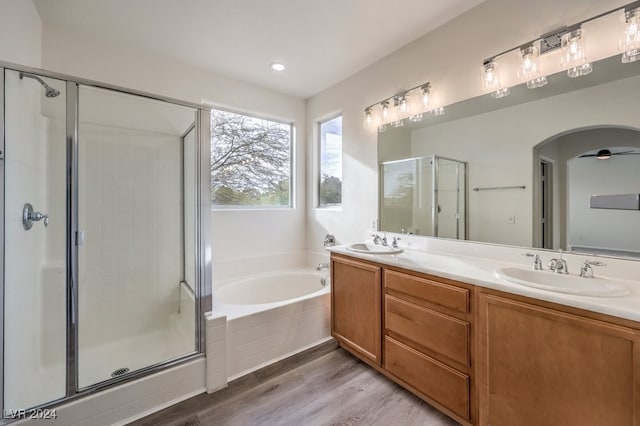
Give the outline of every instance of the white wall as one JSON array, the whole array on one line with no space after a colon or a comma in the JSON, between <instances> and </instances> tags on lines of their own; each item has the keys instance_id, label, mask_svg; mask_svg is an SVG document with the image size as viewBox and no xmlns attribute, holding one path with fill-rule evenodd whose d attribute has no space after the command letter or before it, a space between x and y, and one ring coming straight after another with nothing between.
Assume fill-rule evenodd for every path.
<instances>
[{"instance_id":1,"label":"white wall","mask_svg":"<svg viewBox=\"0 0 640 426\"><path fill-rule=\"evenodd\" d=\"M0 61L8 62L36 67L40 67L41 61L42 27L40 17L34 5L31 1L19 0L0 0Z\"/></svg>"},{"instance_id":2,"label":"white wall","mask_svg":"<svg viewBox=\"0 0 640 426\"><path fill-rule=\"evenodd\" d=\"M5 406L25 408L62 397L65 385L63 364L66 353L64 334L66 329L65 300L65 276L60 257L64 256L65 210L51 202L53 195L63 199L65 192L64 169L53 170L50 159L55 158L59 147L56 139L47 137L48 121L41 112L44 99L64 109L64 102L57 98L51 99L45 98L40 84L30 79L20 80L17 72L9 71L6 77L6 89L5 204L5 318L12 319L5 322L5 351ZM35 222L28 232L23 228L22 215L23 205L30 202L36 210L50 215L49 227L45 229L43 221ZM42 380L43 385L32 388L35 380Z\"/></svg>"},{"instance_id":3,"label":"white wall","mask_svg":"<svg viewBox=\"0 0 640 426\"><path fill-rule=\"evenodd\" d=\"M566 24L570 24L612 8L624 5L626 1L568 0L560 2L552 0L517 2L510 0L489 0L383 59L362 71L309 99L307 103L308 140L313 141L314 128L311 124L335 110L343 113L344 170L343 175L343 205L341 211L324 211L313 209L315 180L312 167L317 160L311 156L308 161L310 176L308 183L308 213L307 246L313 250L321 247L323 232L333 231L340 242L361 240L363 230L369 229L371 218L377 217L377 172L376 133L364 130L361 125L365 107L400 91L428 81L432 82L434 102L446 105L481 94L480 71L483 60L499 52L512 48Z\"/></svg>"},{"instance_id":4,"label":"white wall","mask_svg":"<svg viewBox=\"0 0 640 426\"><path fill-rule=\"evenodd\" d=\"M175 62L121 45L113 44L89 34L77 34L62 28L44 25L42 68L198 103L205 100L225 108L294 123L296 142L295 193L297 201L295 209L274 210L216 211L212 214L214 271L217 263L237 259L303 250L305 246L305 195L304 191L305 173L305 105L303 100L212 73L206 70Z\"/></svg>"}]
</instances>

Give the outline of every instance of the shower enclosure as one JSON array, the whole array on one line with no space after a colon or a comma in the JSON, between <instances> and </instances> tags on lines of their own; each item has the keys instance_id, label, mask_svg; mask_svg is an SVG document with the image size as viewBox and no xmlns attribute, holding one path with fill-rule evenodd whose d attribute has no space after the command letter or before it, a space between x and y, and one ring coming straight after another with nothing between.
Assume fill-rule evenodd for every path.
<instances>
[{"instance_id":1,"label":"shower enclosure","mask_svg":"<svg viewBox=\"0 0 640 426\"><path fill-rule=\"evenodd\" d=\"M466 239L466 211L467 189L466 180L467 166L465 162L434 155L381 163L379 176L380 180L379 210L380 230L384 231L460 239Z\"/></svg>"},{"instance_id":2,"label":"shower enclosure","mask_svg":"<svg viewBox=\"0 0 640 426\"><path fill-rule=\"evenodd\" d=\"M210 271L208 229L209 111L193 105L36 70L24 69L0 63L0 213L2 308L2 407L6 415L16 410L48 406L201 356L204 350L202 313L210 308Z\"/></svg>"}]
</instances>

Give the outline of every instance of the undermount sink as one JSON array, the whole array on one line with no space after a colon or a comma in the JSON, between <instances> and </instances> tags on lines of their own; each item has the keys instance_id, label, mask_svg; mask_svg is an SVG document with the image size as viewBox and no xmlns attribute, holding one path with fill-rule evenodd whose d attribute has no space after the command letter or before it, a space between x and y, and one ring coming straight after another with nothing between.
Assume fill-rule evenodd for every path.
<instances>
[{"instance_id":1,"label":"undermount sink","mask_svg":"<svg viewBox=\"0 0 640 426\"><path fill-rule=\"evenodd\" d=\"M498 278L513 283L525 286L556 292L586 296L607 297L614 297L627 295L631 293L629 289L621 284L610 279L598 278L583 278L576 275L568 275L558 274L548 271L539 271L512 267L495 269L493 274Z\"/></svg>"},{"instance_id":2,"label":"undermount sink","mask_svg":"<svg viewBox=\"0 0 640 426\"><path fill-rule=\"evenodd\" d=\"M373 254L398 254L403 252L403 249L398 248L394 248L390 246L386 246L378 245L367 243L357 243L349 245L346 249L353 252Z\"/></svg>"}]
</instances>

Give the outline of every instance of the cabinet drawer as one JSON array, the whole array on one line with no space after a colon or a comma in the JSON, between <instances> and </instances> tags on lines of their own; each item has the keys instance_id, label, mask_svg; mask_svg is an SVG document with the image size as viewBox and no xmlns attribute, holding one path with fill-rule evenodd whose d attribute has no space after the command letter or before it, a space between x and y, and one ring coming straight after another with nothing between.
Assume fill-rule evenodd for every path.
<instances>
[{"instance_id":1,"label":"cabinet drawer","mask_svg":"<svg viewBox=\"0 0 640 426\"><path fill-rule=\"evenodd\" d=\"M469 366L469 339L470 327L469 323L399 299L388 295L385 298L385 327L392 335L406 339L411 346L423 347L443 355L465 366Z\"/></svg>"},{"instance_id":2,"label":"cabinet drawer","mask_svg":"<svg viewBox=\"0 0 640 426\"><path fill-rule=\"evenodd\" d=\"M407 298L415 303L420 304L426 301L432 303L460 312L466 313L469 312L469 290L424 278L421 278L395 271L385 270L385 289L387 293Z\"/></svg>"},{"instance_id":3,"label":"cabinet drawer","mask_svg":"<svg viewBox=\"0 0 640 426\"><path fill-rule=\"evenodd\" d=\"M385 366L388 371L417 390L450 410L462 418L469 419L470 411L470 383L469 376L455 370L389 337L385 337Z\"/></svg>"}]
</instances>

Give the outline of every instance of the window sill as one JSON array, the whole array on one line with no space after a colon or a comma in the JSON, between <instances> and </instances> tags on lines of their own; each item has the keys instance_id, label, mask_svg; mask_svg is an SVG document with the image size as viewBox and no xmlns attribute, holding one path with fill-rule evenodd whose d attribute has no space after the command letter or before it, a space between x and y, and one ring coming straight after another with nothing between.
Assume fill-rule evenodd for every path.
<instances>
[{"instance_id":1,"label":"window sill","mask_svg":"<svg viewBox=\"0 0 640 426\"><path fill-rule=\"evenodd\" d=\"M280 207L274 206L270 206L258 207L260 206L252 207L234 206L224 207L213 207L212 205L211 212L245 212L268 211L293 211L297 208L290 206L284 206Z\"/></svg>"},{"instance_id":2,"label":"window sill","mask_svg":"<svg viewBox=\"0 0 640 426\"><path fill-rule=\"evenodd\" d=\"M316 207L312 210L316 211L321 212L327 211L325 212L341 212L342 210L342 206L333 206L329 207Z\"/></svg>"}]
</instances>

